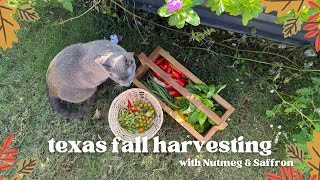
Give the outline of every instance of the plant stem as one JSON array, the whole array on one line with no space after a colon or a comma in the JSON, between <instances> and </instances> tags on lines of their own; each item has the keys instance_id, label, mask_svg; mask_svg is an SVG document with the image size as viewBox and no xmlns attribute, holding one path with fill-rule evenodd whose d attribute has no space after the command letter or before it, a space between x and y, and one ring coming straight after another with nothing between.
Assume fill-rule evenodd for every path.
<instances>
[{"instance_id":1,"label":"plant stem","mask_svg":"<svg viewBox=\"0 0 320 180\"><path fill-rule=\"evenodd\" d=\"M284 99L284 98L276 89L275 91L276 93L284 103L288 105L293 107L301 116L307 120L315 127L315 124L312 119L311 119L301 112L294 104L290 103Z\"/></svg>"},{"instance_id":2,"label":"plant stem","mask_svg":"<svg viewBox=\"0 0 320 180\"><path fill-rule=\"evenodd\" d=\"M282 65L276 65L283 68L284 68L293 70L301 72L315 72L320 73L320 70L314 70L304 69L300 69L288 66ZM198 47L182 47L185 48L195 49L207 51L216 54L214 55L218 55L228 57L233 58L235 57L230 55L218 53L212 50L204 48ZM247 58L238 57L238 59L240 59L244 60L258 63L262 64L271 65L269 66L274 66L275 64L270 63L266 62L253 59Z\"/></svg>"},{"instance_id":3,"label":"plant stem","mask_svg":"<svg viewBox=\"0 0 320 180\"><path fill-rule=\"evenodd\" d=\"M59 23L56 23L56 25L61 25L73 20L77 19L83 16L93 9L93 8L99 4L102 0L100 0L91 7L83 13L81 15L74 17L68 19Z\"/></svg>"}]
</instances>

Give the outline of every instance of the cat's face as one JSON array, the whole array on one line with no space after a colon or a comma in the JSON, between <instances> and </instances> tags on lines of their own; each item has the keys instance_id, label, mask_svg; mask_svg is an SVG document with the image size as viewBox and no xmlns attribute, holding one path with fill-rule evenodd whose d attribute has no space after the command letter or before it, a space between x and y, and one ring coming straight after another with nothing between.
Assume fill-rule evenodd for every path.
<instances>
[{"instance_id":1,"label":"cat's face","mask_svg":"<svg viewBox=\"0 0 320 180\"><path fill-rule=\"evenodd\" d=\"M110 77L112 80L119 84L119 85L129 87L132 82L134 78L136 69L136 66L135 61L133 57L133 53L126 53L128 54L117 56L110 60L109 61L107 64L104 64L107 70L111 72Z\"/></svg>"}]
</instances>

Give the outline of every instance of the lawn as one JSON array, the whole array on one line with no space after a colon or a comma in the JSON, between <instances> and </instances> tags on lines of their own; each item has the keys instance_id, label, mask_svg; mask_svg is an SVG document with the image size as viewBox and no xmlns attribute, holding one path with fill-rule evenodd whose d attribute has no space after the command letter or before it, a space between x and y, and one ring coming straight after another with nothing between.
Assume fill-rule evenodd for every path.
<instances>
[{"instance_id":1,"label":"lawn","mask_svg":"<svg viewBox=\"0 0 320 180\"><path fill-rule=\"evenodd\" d=\"M290 129L291 120L278 118L272 119L266 117L265 111L280 101L274 94L270 93L270 84L275 75L272 66L241 60L240 56L270 62L280 62L286 65L292 65L282 57L268 54L263 52L258 53L234 51L213 43L211 49L220 54L215 54L210 52L190 47L202 47L209 46L208 42L216 41L229 46L234 42L241 49L279 53L291 59L296 63L303 64L305 60L311 60L302 55L302 49L289 46L285 49L279 49L278 44L254 37L243 38L239 35L219 30L208 38L206 43L189 42L189 38L183 34L158 27L154 24L137 19L137 26L129 14L118 13L118 17L113 17L94 12L90 12L78 19L60 25L56 23L85 12L82 8L76 8L74 13L68 13L57 5L37 6L41 19L33 23L23 24L18 34L20 40L13 48L1 53L2 57L0 63L0 113L1 141L10 133L14 133L13 147L21 151L18 157L34 157L39 159L39 165L34 175L38 179L153 179L265 179L263 174L267 172L278 172L279 167L244 167L240 169L233 167L181 167L178 160L191 158L228 160L251 159L284 159L284 138L277 144L273 144L273 154L268 157L261 157L256 154L209 153L205 151L198 153L194 147L189 153L177 154L155 153L135 154L122 153L116 154L109 151L105 153L83 154L50 153L48 149L48 141L53 138L57 140L88 140L97 141L101 139L110 143L114 137L109 127L107 119L108 109L112 101L119 92L114 92L114 84L108 81L100 87L96 105L102 115L101 119L92 119L94 112L79 120L70 120L63 117L53 110L48 103L45 76L49 64L55 55L65 47L72 44L106 38L115 33L123 35L124 40L119 44L128 51L133 51L137 56L141 51L150 54L157 45L162 46L203 81L209 84L225 84L229 86L220 94L237 109L228 121L229 125L226 130L217 133L212 139L216 141L225 140L231 140L241 135L247 140L263 141L268 140L274 141L275 131L270 128L271 124L283 126L282 131ZM170 141L175 140L179 141L194 140L192 136L176 122L166 114L162 127L158 134L161 140ZM284 89L288 93L300 86L304 79L305 73L292 71L291 75L298 74ZM138 12L142 16L161 24L165 24L154 15ZM14 169L0 172L3 177L13 177ZM191 32L191 27L189 27L179 32ZM200 31L205 27L193 28ZM226 54L233 57L221 55Z\"/></svg>"}]
</instances>

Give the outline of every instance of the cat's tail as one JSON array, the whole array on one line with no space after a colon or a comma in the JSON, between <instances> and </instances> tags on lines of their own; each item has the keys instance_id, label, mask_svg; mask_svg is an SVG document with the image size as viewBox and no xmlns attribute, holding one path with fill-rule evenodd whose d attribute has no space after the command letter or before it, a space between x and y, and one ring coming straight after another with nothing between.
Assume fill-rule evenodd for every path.
<instances>
[{"instance_id":1,"label":"cat's tail","mask_svg":"<svg viewBox=\"0 0 320 180\"><path fill-rule=\"evenodd\" d=\"M78 119L83 117L88 113L90 112L93 107L95 103L96 97L96 93L94 93L91 97L86 100L84 105L78 110L75 110L69 109L61 103L63 101L58 98L51 95L49 91L48 95L48 98L50 103L53 108L61 114L69 118L74 119Z\"/></svg>"}]
</instances>

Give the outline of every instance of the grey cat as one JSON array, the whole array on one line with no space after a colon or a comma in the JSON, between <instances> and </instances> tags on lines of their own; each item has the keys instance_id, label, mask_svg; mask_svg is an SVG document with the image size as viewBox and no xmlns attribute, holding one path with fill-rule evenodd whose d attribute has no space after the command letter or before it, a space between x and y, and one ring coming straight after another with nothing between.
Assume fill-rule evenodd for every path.
<instances>
[{"instance_id":1,"label":"grey cat","mask_svg":"<svg viewBox=\"0 0 320 180\"><path fill-rule=\"evenodd\" d=\"M89 113L95 101L97 87L110 77L114 81L122 86L129 86L132 82L135 74L136 66L135 61L133 57L133 53L128 52L121 47L106 40L97 40L92 42L76 44L67 47L57 54L50 64L47 72L46 79L48 87L49 97L49 101L54 109L60 113L70 118L80 118ZM86 102L79 111L73 111L64 107L61 103L61 100L72 103L77 103Z\"/></svg>"}]
</instances>

